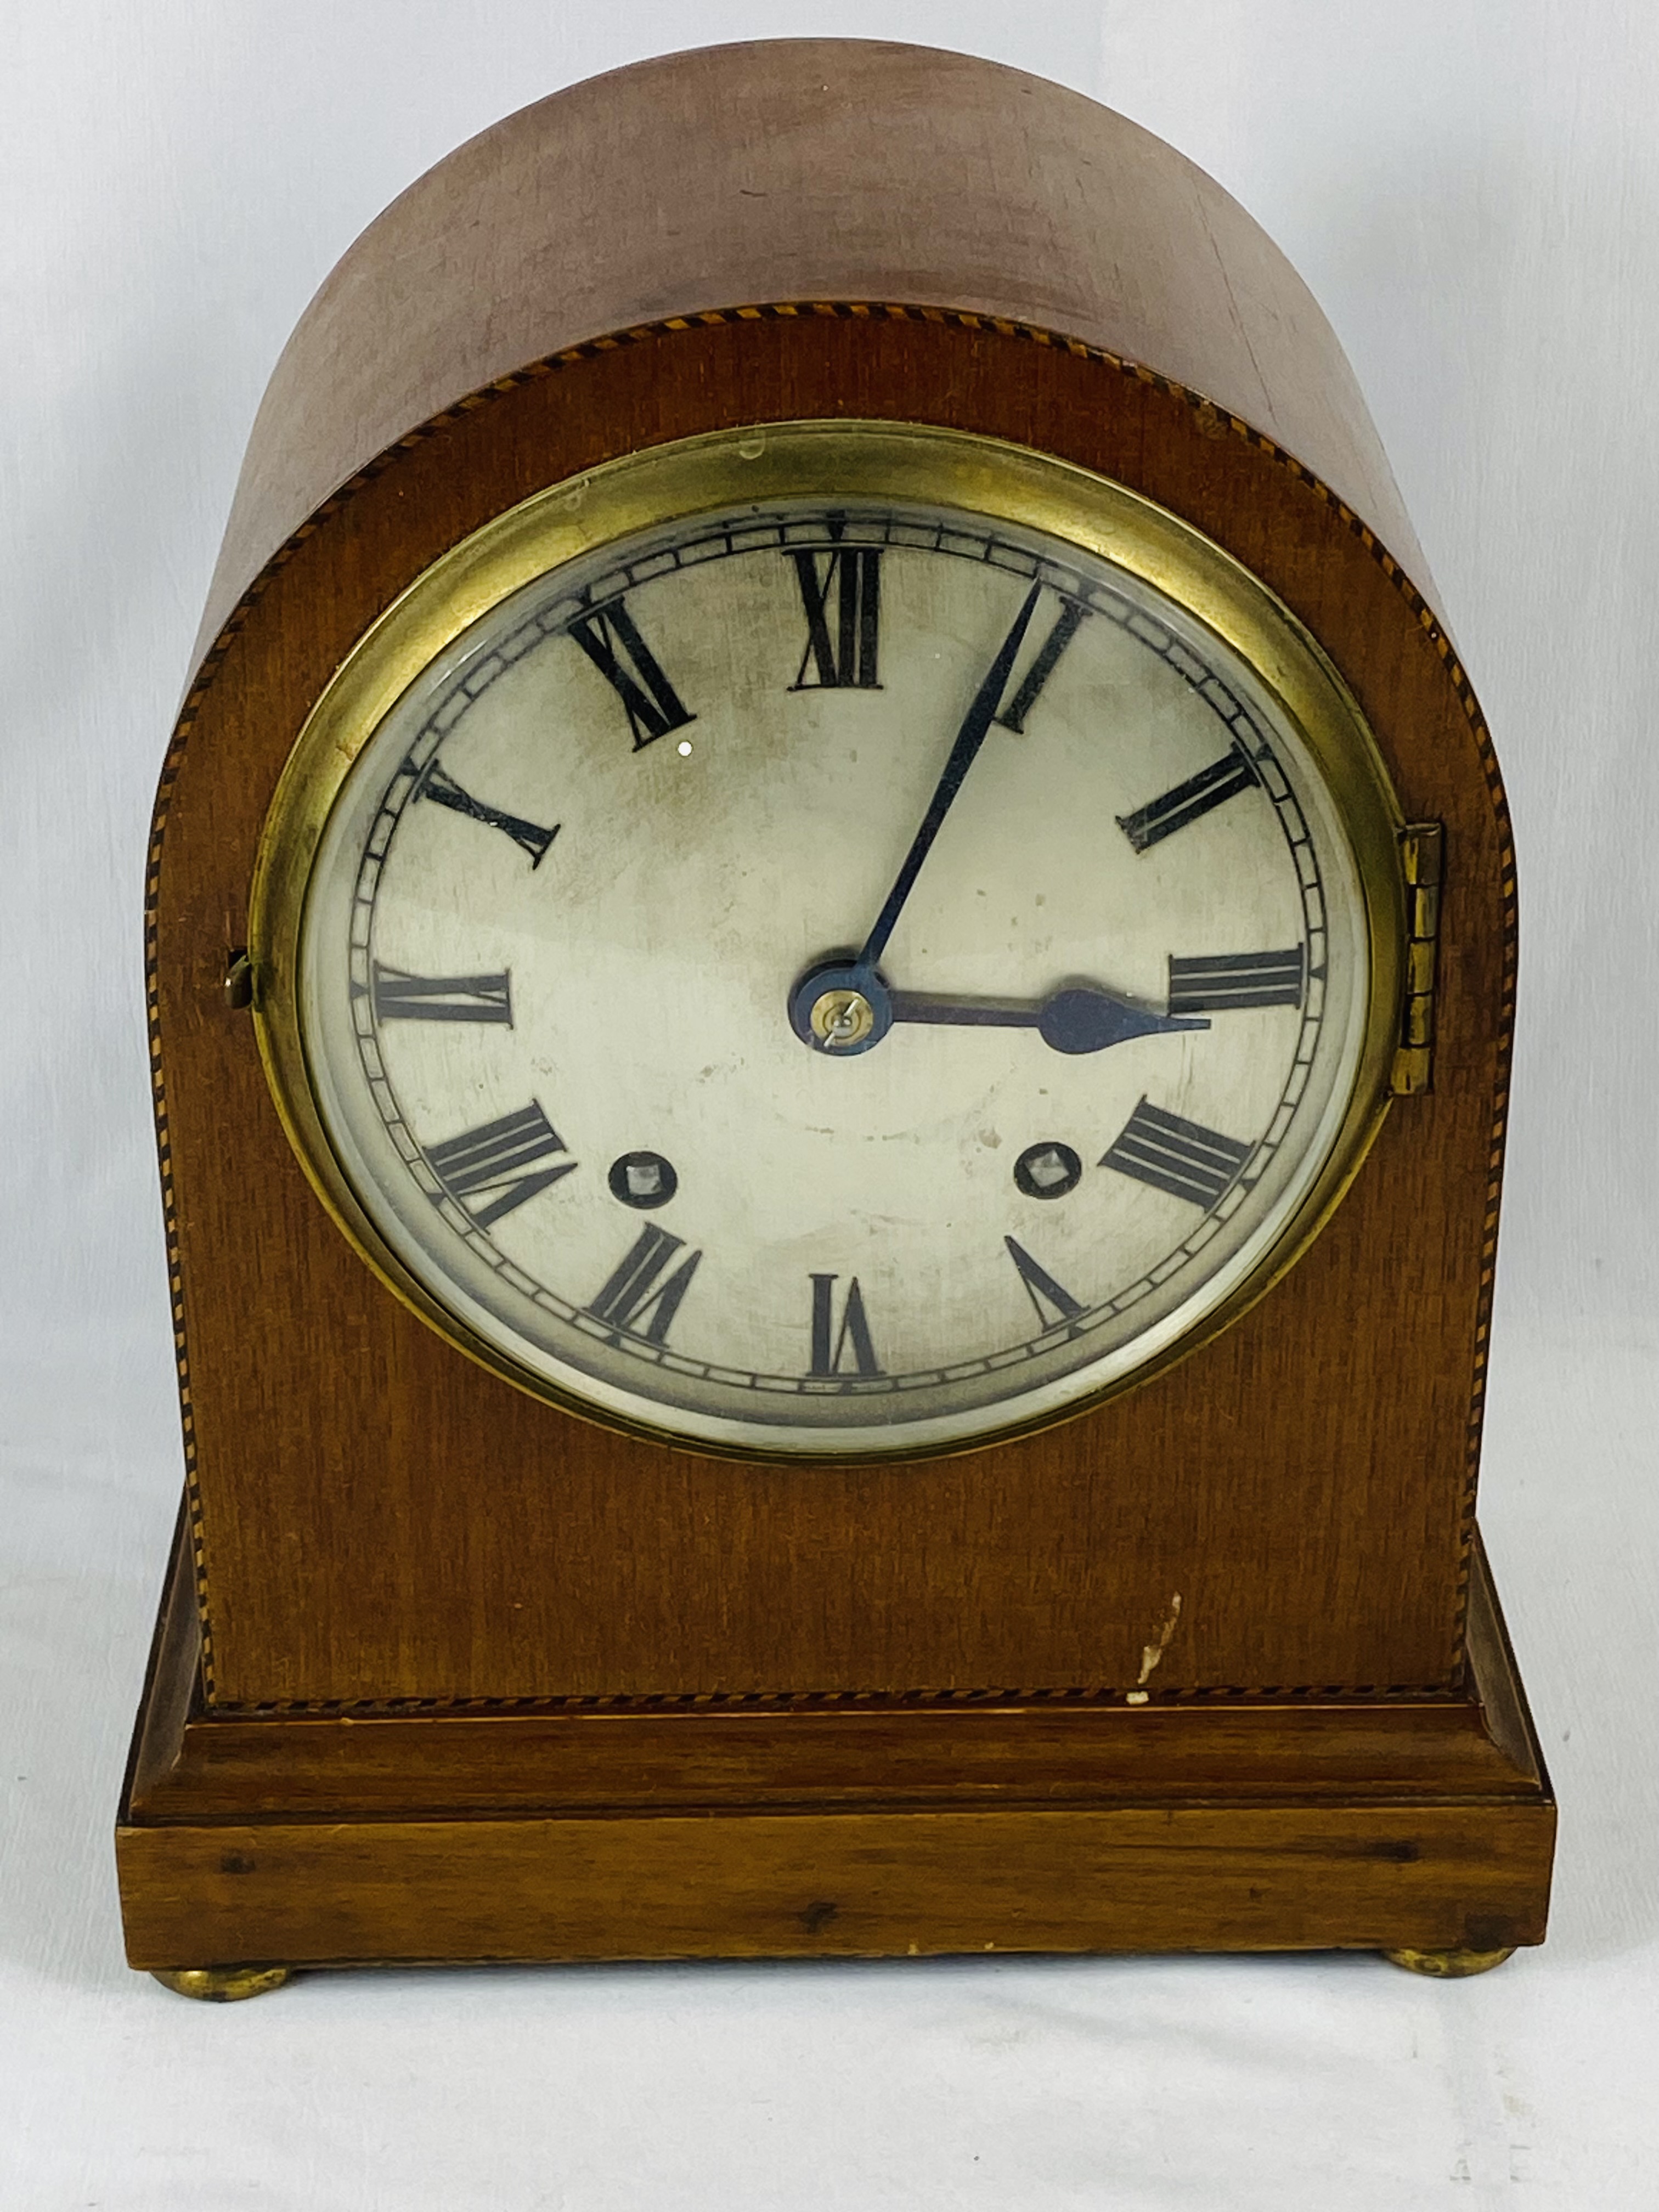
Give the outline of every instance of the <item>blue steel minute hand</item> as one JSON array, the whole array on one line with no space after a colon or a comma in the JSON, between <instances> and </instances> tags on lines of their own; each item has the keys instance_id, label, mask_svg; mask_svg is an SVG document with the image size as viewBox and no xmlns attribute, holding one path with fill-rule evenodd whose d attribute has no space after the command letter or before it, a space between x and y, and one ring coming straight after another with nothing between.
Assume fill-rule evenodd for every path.
<instances>
[{"instance_id":1,"label":"blue steel minute hand","mask_svg":"<svg viewBox=\"0 0 1659 2212\"><path fill-rule=\"evenodd\" d=\"M852 966L856 973L872 974L929 851L993 722L1040 595L1042 585L1034 581L1009 632L977 691L962 724L923 819L874 925Z\"/></svg>"}]
</instances>

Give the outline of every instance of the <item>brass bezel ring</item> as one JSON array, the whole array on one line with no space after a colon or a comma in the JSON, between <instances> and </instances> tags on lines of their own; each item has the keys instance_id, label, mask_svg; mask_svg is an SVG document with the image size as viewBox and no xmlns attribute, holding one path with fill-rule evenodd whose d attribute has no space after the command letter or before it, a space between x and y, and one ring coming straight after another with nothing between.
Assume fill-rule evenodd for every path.
<instances>
[{"instance_id":1,"label":"brass bezel ring","mask_svg":"<svg viewBox=\"0 0 1659 2212\"><path fill-rule=\"evenodd\" d=\"M360 1257L395 1295L459 1351L526 1393L599 1425L707 1455L803 1464L932 1459L975 1450L1066 1421L1149 1381L1218 1334L1280 1280L1323 1226L1357 1174L1388 1110L1404 981L1407 900L1398 842L1404 820L1374 737L1353 695L1311 633L1259 579L1208 538L1146 498L1080 465L1001 440L939 428L848 420L771 423L717 432L641 450L532 495L454 546L412 582L362 637L313 707L277 783L257 854L248 921L258 1043L279 1116L310 1183ZM836 1451L831 1432L814 1451L726 1443L620 1415L549 1382L478 1336L410 1273L386 1242L338 1163L319 1111L300 1018L299 952L311 872L330 817L359 753L406 690L466 629L520 588L568 560L640 531L750 501L813 497L928 502L1042 531L1115 563L1178 601L1243 659L1295 723L1346 826L1364 903L1370 965L1364 1041L1346 1114L1320 1172L1249 1275L1139 1366L1068 1402L966 1438Z\"/></svg>"}]
</instances>

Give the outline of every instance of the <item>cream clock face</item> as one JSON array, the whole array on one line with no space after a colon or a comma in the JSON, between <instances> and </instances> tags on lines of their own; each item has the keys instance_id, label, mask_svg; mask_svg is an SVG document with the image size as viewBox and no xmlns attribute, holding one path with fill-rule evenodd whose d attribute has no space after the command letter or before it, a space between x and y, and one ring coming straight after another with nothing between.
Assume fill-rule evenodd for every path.
<instances>
[{"instance_id":1,"label":"cream clock face","mask_svg":"<svg viewBox=\"0 0 1659 2212\"><path fill-rule=\"evenodd\" d=\"M1249 659L1164 586L1090 546L993 510L867 491L760 496L590 544L470 620L367 728L310 856L295 986L309 1086L333 1163L393 1267L471 1348L566 1402L704 1446L820 1456L951 1449L1045 1419L1141 1371L1203 1329L1270 1266L1350 1146L1374 1013L1370 919L1351 822L1296 714Z\"/></svg>"}]
</instances>

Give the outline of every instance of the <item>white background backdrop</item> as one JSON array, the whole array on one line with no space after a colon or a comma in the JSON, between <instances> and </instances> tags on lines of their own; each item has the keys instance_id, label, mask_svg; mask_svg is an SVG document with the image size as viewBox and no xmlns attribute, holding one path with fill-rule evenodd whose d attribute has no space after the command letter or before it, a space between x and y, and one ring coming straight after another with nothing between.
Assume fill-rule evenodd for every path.
<instances>
[{"instance_id":1,"label":"white background backdrop","mask_svg":"<svg viewBox=\"0 0 1659 2212\"><path fill-rule=\"evenodd\" d=\"M1627 0L1049 0L1042 9L975 0L612 0L578 9L551 0L0 0L0 2203L7 2210L524 2212L618 2208L1212 2208L1659 2207L1659 1828L1655 1139L1659 591L1659 8ZM230 2009L184 2003L123 1966L108 1833L180 1472L143 1047L138 912L149 799L244 440L266 374L310 293L356 234L413 176L498 116L587 74L677 46L796 32L902 38L965 49L1064 81L1165 135L1239 196L1310 281L1353 358L1498 741L1521 843L1523 939L1522 1023L1481 1516L1565 1811L1552 1942L1480 1981L1434 1985L1363 1958L417 1973L319 1977Z\"/></svg>"}]
</instances>

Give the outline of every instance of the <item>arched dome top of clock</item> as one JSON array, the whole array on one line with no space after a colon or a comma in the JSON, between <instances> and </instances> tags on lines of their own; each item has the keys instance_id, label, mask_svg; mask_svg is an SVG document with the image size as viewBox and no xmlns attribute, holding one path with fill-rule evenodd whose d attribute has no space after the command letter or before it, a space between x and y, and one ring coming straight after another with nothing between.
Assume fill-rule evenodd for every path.
<instances>
[{"instance_id":1,"label":"arched dome top of clock","mask_svg":"<svg viewBox=\"0 0 1659 2212\"><path fill-rule=\"evenodd\" d=\"M1370 524L1425 592L1432 589L1381 445L1335 336L1306 286L1255 221L1197 166L1124 117L1054 82L959 53L887 42L817 39L734 44L661 57L583 82L528 106L476 137L416 181L360 237L321 287L278 362L255 424L204 620L198 659L265 561L338 485L410 429L497 377L607 332L678 315L778 300L872 301L962 309L1045 327L1156 369L1262 430L1311 468Z\"/></svg>"}]
</instances>

